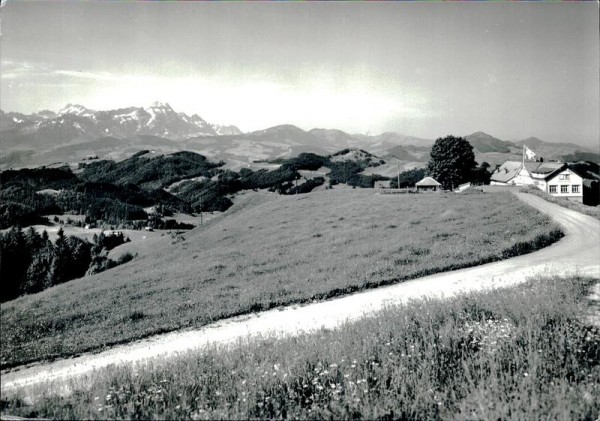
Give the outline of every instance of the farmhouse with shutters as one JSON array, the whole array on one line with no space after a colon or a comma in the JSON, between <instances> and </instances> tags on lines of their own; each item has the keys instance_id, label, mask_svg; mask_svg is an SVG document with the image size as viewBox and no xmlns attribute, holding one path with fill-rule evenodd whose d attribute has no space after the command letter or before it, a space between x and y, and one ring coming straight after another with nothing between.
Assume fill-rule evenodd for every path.
<instances>
[{"instance_id":1,"label":"farmhouse with shutters","mask_svg":"<svg viewBox=\"0 0 600 421\"><path fill-rule=\"evenodd\" d=\"M518 186L533 185L553 196L565 198L576 201L583 202L583 178L564 163L552 162L527 162L507 161L496 170L492 175L490 181L490 185L514 185Z\"/></svg>"}]
</instances>

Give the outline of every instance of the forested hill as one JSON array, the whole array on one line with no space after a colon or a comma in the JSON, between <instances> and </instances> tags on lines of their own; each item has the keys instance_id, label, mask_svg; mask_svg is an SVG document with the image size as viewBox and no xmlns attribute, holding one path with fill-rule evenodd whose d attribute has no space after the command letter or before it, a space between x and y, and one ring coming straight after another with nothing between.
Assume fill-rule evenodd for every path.
<instances>
[{"instance_id":1,"label":"forested hill","mask_svg":"<svg viewBox=\"0 0 600 421\"><path fill-rule=\"evenodd\" d=\"M305 193L325 183L325 177L303 178L299 171L313 171L326 166L330 184L344 183L357 187L373 187L374 181L383 177L361 175L365 168L379 165L384 161L363 151L349 149L330 156L305 153L293 158L278 160L270 164L278 164L279 168L257 170L243 169L238 172L222 169L223 162L210 162L205 156L192 152L179 152L163 155L144 150L121 162L109 160L93 161L81 164L78 170L74 172L67 167L8 170L0 173L0 228L4 229L15 225L26 226L45 222L45 215L70 213L85 216L85 222L93 224L109 224L135 228L155 224L158 218L176 212L223 211L231 206L230 196L242 190L266 189L283 194ZM147 208L152 208L153 215L148 215Z\"/></svg>"},{"instance_id":2,"label":"forested hill","mask_svg":"<svg viewBox=\"0 0 600 421\"><path fill-rule=\"evenodd\" d=\"M223 162L215 163L211 162L202 155L196 153L184 151L166 155L155 156L148 150L134 154L131 158L117 163L111 160L93 161L84 165L81 178L88 181L110 183L122 185L134 184L144 189L149 190L164 188L182 179L200 176L212 176L211 170L223 166Z\"/></svg>"}]
</instances>

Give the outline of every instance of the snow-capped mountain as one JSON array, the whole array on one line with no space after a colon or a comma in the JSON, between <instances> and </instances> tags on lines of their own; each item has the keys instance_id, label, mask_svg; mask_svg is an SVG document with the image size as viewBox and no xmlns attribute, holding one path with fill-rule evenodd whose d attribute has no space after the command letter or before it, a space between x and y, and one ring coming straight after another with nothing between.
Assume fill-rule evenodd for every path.
<instances>
[{"instance_id":1,"label":"snow-capped mountain","mask_svg":"<svg viewBox=\"0 0 600 421\"><path fill-rule=\"evenodd\" d=\"M22 135L33 136L42 140L41 136L48 142L69 142L77 138L92 139L104 136L123 138L141 135L151 135L176 140L202 136L235 135L242 134L236 126L222 126L209 123L196 114L190 116L182 112L178 113L167 103L156 102L147 107L133 107L103 111L93 110L78 104L68 104L57 113L46 110L34 114L8 113L0 111L0 130L11 130L12 135Z\"/></svg>"},{"instance_id":2,"label":"snow-capped mountain","mask_svg":"<svg viewBox=\"0 0 600 421\"><path fill-rule=\"evenodd\" d=\"M67 114L71 114L79 116L91 117L95 114L95 110L91 110L81 105L75 104L67 104L65 108L62 109L57 113L59 116Z\"/></svg>"}]
</instances>

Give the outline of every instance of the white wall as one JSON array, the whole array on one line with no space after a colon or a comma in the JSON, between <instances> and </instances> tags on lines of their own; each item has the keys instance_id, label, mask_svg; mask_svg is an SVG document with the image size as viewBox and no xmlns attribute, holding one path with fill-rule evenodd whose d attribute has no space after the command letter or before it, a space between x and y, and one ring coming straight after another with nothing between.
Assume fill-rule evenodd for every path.
<instances>
[{"instance_id":1,"label":"white wall","mask_svg":"<svg viewBox=\"0 0 600 421\"><path fill-rule=\"evenodd\" d=\"M580 200L583 200L583 179L578 175L567 168L559 173L555 174L551 179L547 180L546 191L553 196L558 197ZM561 186L567 186L567 193L561 193ZM556 186L556 193L550 193L550 186ZM573 186L579 186L579 193L573 193ZM568 176L568 180L564 179L561 179L561 175Z\"/></svg>"},{"instance_id":2,"label":"white wall","mask_svg":"<svg viewBox=\"0 0 600 421\"><path fill-rule=\"evenodd\" d=\"M532 185L534 184L534 180L532 178L530 174L525 167L522 167L516 177L513 178L510 182L511 184L515 184L521 186L528 185Z\"/></svg>"},{"instance_id":3,"label":"white wall","mask_svg":"<svg viewBox=\"0 0 600 421\"><path fill-rule=\"evenodd\" d=\"M547 183L545 180L541 179L535 179L534 181L534 185L535 185L542 190L542 191L547 192Z\"/></svg>"}]
</instances>

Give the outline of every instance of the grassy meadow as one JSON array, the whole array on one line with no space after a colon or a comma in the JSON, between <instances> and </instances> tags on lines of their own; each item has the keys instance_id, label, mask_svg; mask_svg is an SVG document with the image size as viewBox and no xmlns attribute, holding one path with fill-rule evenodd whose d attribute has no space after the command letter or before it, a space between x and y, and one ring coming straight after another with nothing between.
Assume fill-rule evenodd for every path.
<instances>
[{"instance_id":1,"label":"grassy meadow","mask_svg":"<svg viewBox=\"0 0 600 421\"><path fill-rule=\"evenodd\" d=\"M164 236L153 251L126 264L99 274L77 280L2 304L0 311L1 367L5 368L34 361L67 356L180 328L201 326L220 319L288 304L319 300L434 273L472 266L532 251L556 241L562 234L550 219L524 204L509 192L466 195L444 194L383 195L370 190L326 191L287 197L262 193L252 193L241 196L225 216L174 239Z\"/></svg>"},{"instance_id":2,"label":"grassy meadow","mask_svg":"<svg viewBox=\"0 0 600 421\"><path fill-rule=\"evenodd\" d=\"M55 397L48 390L33 404L27 404L17 395L2 399L0 409L4 414L61 419L469 419L530 419L595 420L600 412L600 328L588 325L585 317L589 287L600 279L537 278L517 287L475 293L447 300L420 300L386 310L372 317L348 324L334 331L323 331L294 338L252 341L227 349L212 348L204 352L193 352L165 362L155 362L140 368L112 367L95 372L92 380L84 385L73 383L73 393L65 397Z\"/></svg>"}]
</instances>

